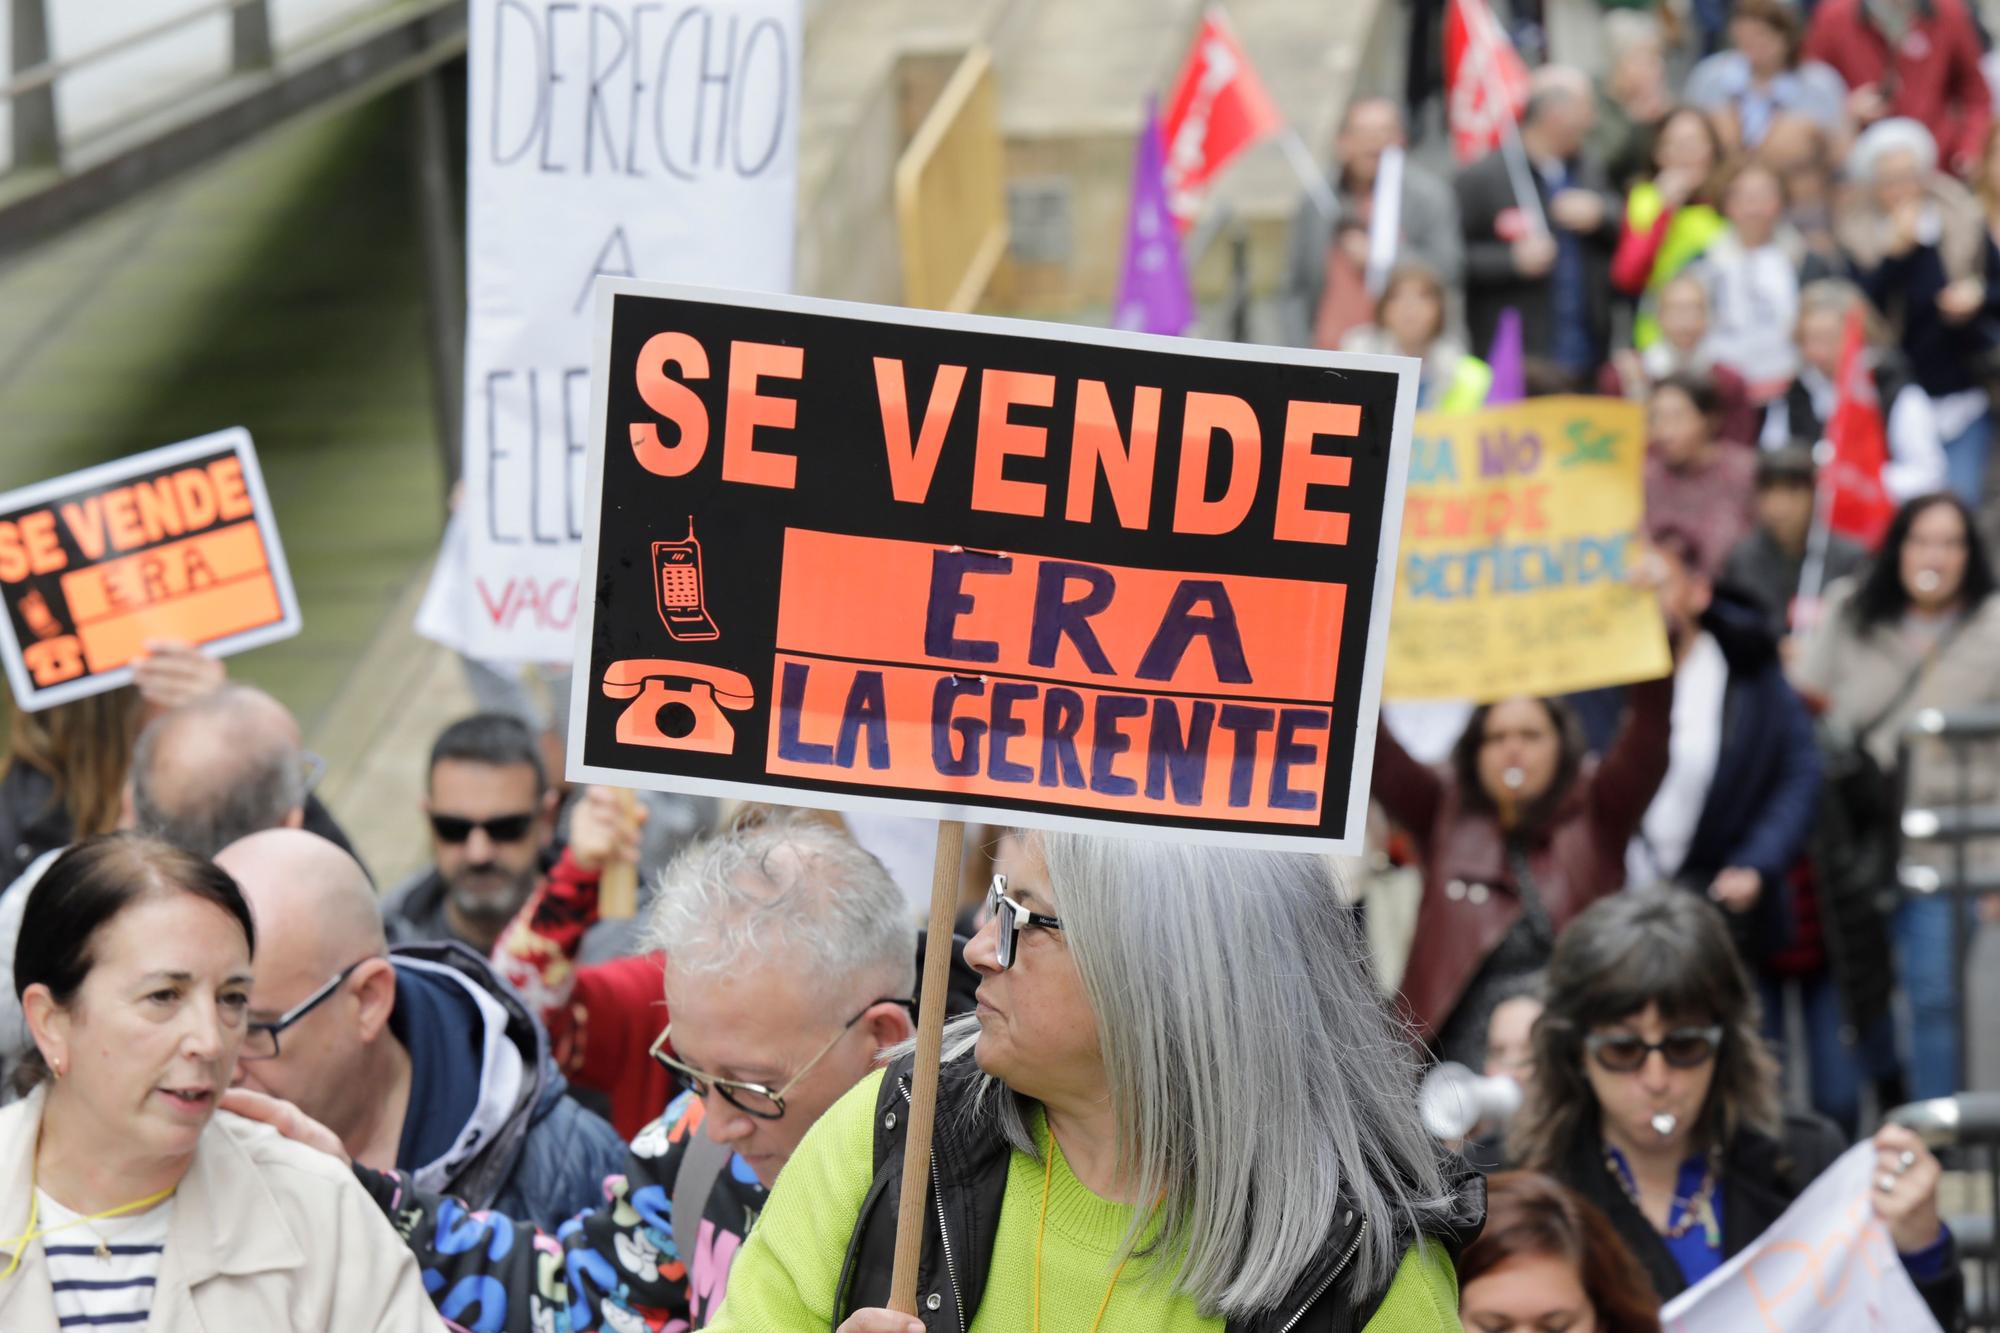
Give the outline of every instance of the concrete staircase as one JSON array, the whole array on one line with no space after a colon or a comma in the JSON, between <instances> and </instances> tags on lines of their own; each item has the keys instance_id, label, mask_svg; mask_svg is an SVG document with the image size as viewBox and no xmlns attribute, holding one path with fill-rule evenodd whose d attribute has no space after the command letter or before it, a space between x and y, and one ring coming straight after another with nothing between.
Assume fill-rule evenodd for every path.
<instances>
[{"instance_id":1,"label":"concrete staircase","mask_svg":"<svg viewBox=\"0 0 2000 1333\"><path fill-rule=\"evenodd\" d=\"M894 303L900 295L891 185L897 155L921 116L944 59L979 41L991 47L998 76L1013 245L983 304L991 311L1090 320L1108 309L1122 252L1133 145L1148 94L1166 95L1202 16L1202 0L969 0L944 7L920 0L821 0L809 13L804 88L798 277L800 291ZM1381 0L1332 5L1305 0L1234 0L1228 9L1239 37L1279 106L1315 155L1328 140L1376 26ZM1225 208L1249 233L1253 290L1269 291L1282 264L1285 228L1300 199L1300 184L1275 142L1250 150L1219 180L1210 208ZM1226 247L1216 246L1197 258L1197 286L1211 299L1227 286Z\"/></svg>"}]
</instances>

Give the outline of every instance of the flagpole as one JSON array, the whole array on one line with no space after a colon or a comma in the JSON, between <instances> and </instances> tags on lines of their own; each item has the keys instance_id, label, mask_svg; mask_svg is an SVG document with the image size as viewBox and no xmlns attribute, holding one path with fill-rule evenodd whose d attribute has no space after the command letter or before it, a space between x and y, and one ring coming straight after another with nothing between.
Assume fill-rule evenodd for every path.
<instances>
[{"instance_id":1,"label":"flagpole","mask_svg":"<svg viewBox=\"0 0 2000 1333\"><path fill-rule=\"evenodd\" d=\"M1809 604L1817 601L1822 590L1831 535L1831 524L1834 498L1822 468L1814 488L1814 507L1796 600L1800 604Z\"/></svg>"},{"instance_id":2,"label":"flagpole","mask_svg":"<svg viewBox=\"0 0 2000 1333\"><path fill-rule=\"evenodd\" d=\"M1519 125L1504 84L1496 82L1499 63L1490 56L1500 35L1487 26L1481 27L1485 39L1476 45L1482 54L1480 76L1488 96L1497 102L1504 116L1500 148L1519 207L1530 217L1536 229L1547 236L1550 229L1519 132ZM1492 24L1491 13L1482 7L1481 12L1486 25ZM1470 15L1471 11L1461 3L1461 12Z\"/></svg>"},{"instance_id":3,"label":"flagpole","mask_svg":"<svg viewBox=\"0 0 2000 1333\"><path fill-rule=\"evenodd\" d=\"M1338 210L1337 201L1323 171L1296 128L1288 122L1278 138L1279 146L1288 164L1299 178L1308 197L1317 209L1325 222L1334 221Z\"/></svg>"}]
</instances>

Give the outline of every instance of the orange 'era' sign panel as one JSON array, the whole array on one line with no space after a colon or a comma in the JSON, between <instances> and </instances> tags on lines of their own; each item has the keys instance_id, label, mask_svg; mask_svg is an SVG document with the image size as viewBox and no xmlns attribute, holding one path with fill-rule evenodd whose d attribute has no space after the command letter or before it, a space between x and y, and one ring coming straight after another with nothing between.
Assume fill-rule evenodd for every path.
<instances>
[{"instance_id":1,"label":"orange 'era' sign panel","mask_svg":"<svg viewBox=\"0 0 2000 1333\"><path fill-rule=\"evenodd\" d=\"M148 640L183 640L226 654L297 633L300 617L249 435L239 429L187 441L0 496L0 647L18 705L33 710L123 685Z\"/></svg>"},{"instance_id":2,"label":"orange 'era' sign panel","mask_svg":"<svg viewBox=\"0 0 2000 1333\"><path fill-rule=\"evenodd\" d=\"M580 779L850 808L876 807L1038 826L1135 826L1213 840L1291 848L1348 849L1360 842L1412 403L1409 363L619 282L601 286L595 434L585 504L586 587L573 690L570 773Z\"/></svg>"}]
</instances>

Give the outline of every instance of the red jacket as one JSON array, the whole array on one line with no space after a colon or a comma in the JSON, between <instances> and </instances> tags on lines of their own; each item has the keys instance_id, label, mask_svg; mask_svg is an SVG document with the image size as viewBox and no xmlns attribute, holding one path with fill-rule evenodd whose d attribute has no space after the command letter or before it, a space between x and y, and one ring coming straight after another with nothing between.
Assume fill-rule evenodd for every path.
<instances>
[{"instance_id":1,"label":"red jacket","mask_svg":"<svg viewBox=\"0 0 2000 1333\"><path fill-rule=\"evenodd\" d=\"M1412 953L1400 983L1403 1007L1426 1041L1435 1036L1455 1009L1476 972L1513 927L1523 910L1506 852L1505 838L1495 815L1468 809L1452 772L1423 766L1405 752L1385 725L1377 728L1373 791L1391 819L1411 835L1420 849L1424 882ZM1673 680L1669 677L1630 686L1624 726L1599 765L1586 762L1527 855L1536 889L1558 933L1586 907L1623 886L1626 849L1668 770Z\"/></svg>"},{"instance_id":2,"label":"red jacket","mask_svg":"<svg viewBox=\"0 0 2000 1333\"><path fill-rule=\"evenodd\" d=\"M1824 62L1839 73L1852 91L1874 84L1889 102L1890 114L1914 118L1928 127L1937 142L1941 163L1964 177L1978 164L1991 116L1991 93L1980 68L1981 44L1962 0L1915 0L1916 13L1909 33L1893 52L1883 34L1867 19L1862 0L1823 0L1814 15L1803 47L1803 58Z\"/></svg>"},{"instance_id":3,"label":"red jacket","mask_svg":"<svg viewBox=\"0 0 2000 1333\"><path fill-rule=\"evenodd\" d=\"M648 1056L650 1046L668 1022L663 985L663 956L657 952L579 967L575 961L584 932L597 918L598 874L580 868L567 850L495 945L493 962L508 982L537 1013L549 1033L553 1057L571 1082L609 1096L612 1126L629 1141L662 1113L676 1089L667 1070Z\"/></svg>"}]
</instances>

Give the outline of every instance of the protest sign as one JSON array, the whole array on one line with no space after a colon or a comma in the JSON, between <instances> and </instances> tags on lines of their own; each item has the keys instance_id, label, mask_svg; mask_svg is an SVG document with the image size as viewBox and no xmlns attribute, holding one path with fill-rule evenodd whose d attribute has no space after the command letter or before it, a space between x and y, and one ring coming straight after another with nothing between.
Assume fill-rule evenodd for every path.
<instances>
[{"instance_id":1,"label":"protest sign","mask_svg":"<svg viewBox=\"0 0 2000 1333\"><path fill-rule=\"evenodd\" d=\"M1413 362L609 281L601 288L593 438L569 765L576 779L776 801L1058 827L1140 825L1241 844L1336 850L1360 846L1413 390Z\"/></svg>"},{"instance_id":2,"label":"protest sign","mask_svg":"<svg viewBox=\"0 0 2000 1333\"><path fill-rule=\"evenodd\" d=\"M131 681L131 664L151 639L182 639L219 656L289 637L301 628L299 610L250 437L240 427L153 450L0 495L0 651L17 706L32 711L112 689Z\"/></svg>"},{"instance_id":3,"label":"protest sign","mask_svg":"<svg viewBox=\"0 0 2000 1333\"><path fill-rule=\"evenodd\" d=\"M1754 1244L1664 1307L1660 1322L1665 1333L1935 1333L1939 1326L1912 1283L1870 1201L1877 1156L1871 1142L1854 1145L1818 1178Z\"/></svg>"},{"instance_id":4,"label":"protest sign","mask_svg":"<svg viewBox=\"0 0 2000 1333\"><path fill-rule=\"evenodd\" d=\"M1488 700L1515 695L1547 695L1659 677L1671 669L1661 618L1653 593L1627 582L1643 521L1642 467L1646 437L1641 407L1617 398L1545 398L1463 414L1424 413L1416 417L1385 686L1387 698Z\"/></svg>"},{"instance_id":5,"label":"protest sign","mask_svg":"<svg viewBox=\"0 0 2000 1333\"><path fill-rule=\"evenodd\" d=\"M448 614L424 618L419 629L484 660L550 662L567 659L577 607L593 283L600 273L785 290L792 274L800 47L799 0L717 0L688 4L609 0L473 0L468 13L468 311L464 374L464 550L441 553L433 602Z\"/></svg>"}]
</instances>

